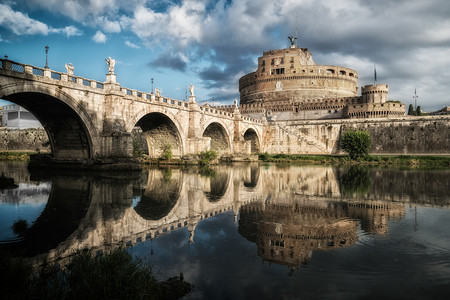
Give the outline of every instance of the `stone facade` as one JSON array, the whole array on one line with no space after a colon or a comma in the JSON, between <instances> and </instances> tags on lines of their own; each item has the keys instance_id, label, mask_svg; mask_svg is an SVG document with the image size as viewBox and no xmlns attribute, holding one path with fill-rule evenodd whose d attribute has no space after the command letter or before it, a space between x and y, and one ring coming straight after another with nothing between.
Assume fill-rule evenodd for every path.
<instances>
[{"instance_id":1,"label":"stone facade","mask_svg":"<svg viewBox=\"0 0 450 300\"><path fill-rule=\"evenodd\" d=\"M47 134L44 129L20 129L22 130L13 129L15 130L3 128L0 131L0 151L37 151L50 152L50 146Z\"/></svg>"},{"instance_id":2,"label":"stone facade","mask_svg":"<svg viewBox=\"0 0 450 300\"><path fill-rule=\"evenodd\" d=\"M258 69L240 78L239 82L240 100L240 109L242 113L255 118L274 120L328 119L351 118L370 118L400 116L405 115L405 105L401 103L394 105L382 105L387 102L388 86L384 84L368 85L361 88L361 96L358 96L358 75L356 71L345 67L326 65L316 65L309 50L305 48L298 48L292 45L291 48L264 52L262 57L258 57ZM222 109L232 109L226 107Z\"/></svg>"}]
</instances>

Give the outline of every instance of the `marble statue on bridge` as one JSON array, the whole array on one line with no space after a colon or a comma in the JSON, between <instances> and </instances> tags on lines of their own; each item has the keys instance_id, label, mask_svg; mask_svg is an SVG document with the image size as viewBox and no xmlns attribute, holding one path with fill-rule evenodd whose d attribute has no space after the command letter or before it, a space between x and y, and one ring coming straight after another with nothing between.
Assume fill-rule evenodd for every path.
<instances>
[{"instance_id":1,"label":"marble statue on bridge","mask_svg":"<svg viewBox=\"0 0 450 300\"><path fill-rule=\"evenodd\" d=\"M194 93L194 85L191 83L189 88L190 96L195 96Z\"/></svg>"},{"instance_id":2,"label":"marble statue on bridge","mask_svg":"<svg viewBox=\"0 0 450 300\"><path fill-rule=\"evenodd\" d=\"M68 63L70 64L65 64L65 67L68 75L73 75L74 73L74 65L73 67L72 63Z\"/></svg>"},{"instance_id":3,"label":"marble statue on bridge","mask_svg":"<svg viewBox=\"0 0 450 300\"><path fill-rule=\"evenodd\" d=\"M107 62L108 66L108 68L109 74L113 74L115 69L115 59L112 59L110 56L109 58L104 60Z\"/></svg>"}]
</instances>

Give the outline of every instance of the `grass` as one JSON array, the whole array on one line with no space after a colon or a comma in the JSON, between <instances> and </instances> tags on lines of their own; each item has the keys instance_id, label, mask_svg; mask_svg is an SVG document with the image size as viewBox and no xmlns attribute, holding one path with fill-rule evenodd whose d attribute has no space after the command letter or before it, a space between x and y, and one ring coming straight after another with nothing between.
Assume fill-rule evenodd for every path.
<instances>
[{"instance_id":1,"label":"grass","mask_svg":"<svg viewBox=\"0 0 450 300\"><path fill-rule=\"evenodd\" d=\"M2 270L0 277L0 289L5 299L177 299L189 293L192 287L189 283L185 282L182 275L174 277L162 282L157 281L153 275L150 267L146 266L140 261L135 261L125 249L118 249L104 255L94 255L88 250L77 251L65 268L61 268L56 264L45 264L36 270L27 264L24 259L4 255L0 255L0 263Z\"/></svg>"},{"instance_id":2,"label":"grass","mask_svg":"<svg viewBox=\"0 0 450 300\"><path fill-rule=\"evenodd\" d=\"M395 156L379 155L370 155L356 159L352 159L348 156L338 155L300 155L278 154L272 154L264 153L259 155L259 159L264 162L290 163L313 164L344 165L376 165L387 166L391 165L394 166L417 167L439 167L446 168L450 167L450 156L424 156L402 155Z\"/></svg>"},{"instance_id":3,"label":"grass","mask_svg":"<svg viewBox=\"0 0 450 300\"><path fill-rule=\"evenodd\" d=\"M0 160L22 161L28 161L30 160L30 156L31 154L35 154L37 152L0 152Z\"/></svg>"}]
</instances>

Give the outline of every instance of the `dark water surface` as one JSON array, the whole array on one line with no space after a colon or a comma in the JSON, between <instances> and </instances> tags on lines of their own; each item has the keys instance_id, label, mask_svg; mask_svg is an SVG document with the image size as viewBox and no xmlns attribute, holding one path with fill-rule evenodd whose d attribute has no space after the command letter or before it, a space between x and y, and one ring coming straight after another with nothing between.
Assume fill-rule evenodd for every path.
<instances>
[{"instance_id":1,"label":"dark water surface","mask_svg":"<svg viewBox=\"0 0 450 300\"><path fill-rule=\"evenodd\" d=\"M411 170L307 166L245 165L216 167L209 170L189 169L150 169L134 176L114 174L28 172L24 163L0 162L0 167L5 176L14 178L19 188L0 190L0 247L9 248L33 260L48 259L63 259L77 249L86 247L102 253L125 245L138 258L152 265L157 277L163 280L183 272L185 280L196 286L187 299L357 299L375 298L410 299L447 299L450 291L450 170ZM27 220L28 229L16 234L11 228L18 219Z\"/></svg>"}]
</instances>

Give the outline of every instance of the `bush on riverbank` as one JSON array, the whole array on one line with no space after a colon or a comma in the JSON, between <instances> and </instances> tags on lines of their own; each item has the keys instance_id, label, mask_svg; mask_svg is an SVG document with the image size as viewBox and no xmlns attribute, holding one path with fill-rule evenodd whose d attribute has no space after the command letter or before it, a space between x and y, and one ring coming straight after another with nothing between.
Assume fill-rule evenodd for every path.
<instances>
[{"instance_id":1,"label":"bush on riverbank","mask_svg":"<svg viewBox=\"0 0 450 300\"><path fill-rule=\"evenodd\" d=\"M365 130L349 130L344 133L341 139L341 146L344 151L348 153L351 159L357 159L361 157L367 156L372 142L369 133Z\"/></svg>"},{"instance_id":2,"label":"bush on riverbank","mask_svg":"<svg viewBox=\"0 0 450 300\"><path fill-rule=\"evenodd\" d=\"M63 269L54 264L43 265L37 272L22 259L10 257L4 255L0 255L0 263L2 270L0 277L0 289L5 299L177 299L189 293L191 289L191 285L183 280L182 274L163 282L159 282L154 278L151 268L145 265L140 261L134 261L131 255L123 249L117 249L108 254L96 256L88 250L79 251L71 259L68 265Z\"/></svg>"}]
</instances>

